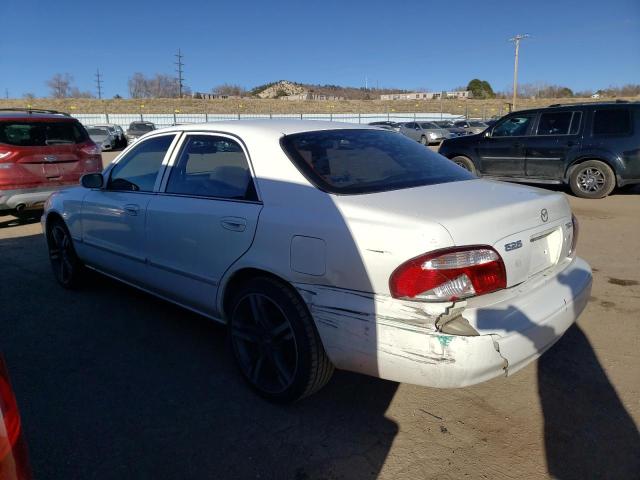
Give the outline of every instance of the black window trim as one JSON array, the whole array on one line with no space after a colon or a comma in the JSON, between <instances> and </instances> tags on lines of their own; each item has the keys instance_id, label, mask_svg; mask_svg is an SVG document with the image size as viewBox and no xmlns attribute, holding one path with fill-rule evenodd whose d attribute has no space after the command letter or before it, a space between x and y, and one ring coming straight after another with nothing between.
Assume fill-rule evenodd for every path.
<instances>
[{"instance_id":1,"label":"black window trim","mask_svg":"<svg viewBox=\"0 0 640 480\"><path fill-rule=\"evenodd\" d=\"M146 195L154 195L158 193L158 190L167 169L168 161L174 153L178 141L181 136L181 132L177 131L163 131L149 136L132 144L127 148L103 171L104 185L101 190L108 192L113 192L130 193ZM116 190L107 188L110 180L113 169L130 153L139 146L148 141L156 137L173 135L174 137L164 157L157 175L152 192L142 191Z\"/></svg>"},{"instance_id":2,"label":"black window trim","mask_svg":"<svg viewBox=\"0 0 640 480\"><path fill-rule=\"evenodd\" d=\"M536 120L535 133L529 136L542 137L567 136L574 136L579 134L579 130L581 125L579 124L577 133L571 133L573 122L577 114L583 115L580 110L562 110L558 111L550 110L540 111L540 112ZM571 113L571 116L567 133L561 134L539 134L538 132L541 121L541 117L546 114L558 114L561 113Z\"/></svg>"},{"instance_id":3,"label":"black window trim","mask_svg":"<svg viewBox=\"0 0 640 480\"><path fill-rule=\"evenodd\" d=\"M180 135L180 140L175 146L171 156L165 166L160 184L159 183L157 194L165 196L202 199L206 200L256 204L263 205L263 203L252 161L245 143L242 138L234 134L227 132L208 130L195 130L191 131L179 131ZM248 164L251 178L256 194L257 200L235 199L224 197L206 196L190 194L172 193L166 191L167 186L171 170L179 159L182 149L186 143L187 138L192 135L207 135L228 138L238 143L242 149Z\"/></svg>"},{"instance_id":4,"label":"black window trim","mask_svg":"<svg viewBox=\"0 0 640 480\"><path fill-rule=\"evenodd\" d=\"M632 136L634 133L634 129L633 114L632 109L622 105L620 106L602 106L601 108L597 108L593 109L591 119L591 127L590 132L591 136L596 138L603 137L623 137ZM604 111L607 110L622 110L626 111L629 121L629 131L622 133L602 133L598 134L594 133L594 130L596 115L598 111Z\"/></svg>"}]
</instances>

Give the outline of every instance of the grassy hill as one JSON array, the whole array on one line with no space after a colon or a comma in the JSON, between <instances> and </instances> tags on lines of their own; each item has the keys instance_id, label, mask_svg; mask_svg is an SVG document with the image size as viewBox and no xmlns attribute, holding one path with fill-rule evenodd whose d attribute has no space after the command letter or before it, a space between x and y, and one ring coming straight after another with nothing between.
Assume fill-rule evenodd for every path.
<instances>
[{"instance_id":1,"label":"grassy hill","mask_svg":"<svg viewBox=\"0 0 640 480\"><path fill-rule=\"evenodd\" d=\"M463 115L467 112L470 117L481 118L507 113L506 101L502 99L476 100L408 101L356 100L332 101L294 101L275 99L244 98L240 99L214 99L210 100L186 98L182 99L111 99L107 100L87 99L59 99L40 98L31 100L17 99L0 99L0 108L24 107L52 109L74 113L171 113L175 111L179 113L248 114L345 113L388 113L440 112ZM566 103L592 101L584 98L566 98L562 99L523 99L518 101L518 109L522 109L546 106L555 103ZM639 97L625 99L639 101ZM608 99L600 99L596 101L605 101Z\"/></svg>"}]
</instances>

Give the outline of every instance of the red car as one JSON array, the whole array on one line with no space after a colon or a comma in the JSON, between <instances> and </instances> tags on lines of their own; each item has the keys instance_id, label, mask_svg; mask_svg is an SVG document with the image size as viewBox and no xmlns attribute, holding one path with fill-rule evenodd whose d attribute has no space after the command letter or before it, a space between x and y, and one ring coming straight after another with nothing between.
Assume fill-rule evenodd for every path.
<instances>
[{"instance_id":1,"label":"red car","mask_svg":"<svg viewBox=\"0 0 640 480\"><path fill-rule=\"evenodd\" d=\"M28 461L26 447L22 433L21 422L16 400L11 387L3 359L0 355L0 480L28 480L32 477Z\"/></svg>"},{"instance_id":2,"label":"red car","mask_svg":"<svg viewBox=\"0 0 640 480\"><path fill-rule=\"evenodd\" d=\"M96 173L102 170L101 150L89 137L85 129L78 121L67 114L50 110L20 109L0 109L0 215L11 214L20 217L31 216L41 208L50 194L66 186L78 184L81 176L86 173Z\"/></svg>"}]
</instances>

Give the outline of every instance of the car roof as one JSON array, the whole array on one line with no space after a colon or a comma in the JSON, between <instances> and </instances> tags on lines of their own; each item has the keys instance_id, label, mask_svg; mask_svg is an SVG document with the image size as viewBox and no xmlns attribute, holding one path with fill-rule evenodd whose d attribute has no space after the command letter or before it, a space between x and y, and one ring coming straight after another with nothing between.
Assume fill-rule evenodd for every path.
<instances>
[{"instance_id":1,"label":"car roof","mask_svg":"<svg viewBox=\"0 0 640 480\"><path fill-rule=\"evenodd\" d=\"M45 113L21 111L0 111L0 120L19 120L23 121L26 120L45 121L49 120L64 121L77 121L76 119L62 113Z\"/></svg>"},{"instance_id":2,"label":"car roof","mask_svg":"<svg viewBox=\"0 0 640 480\"><path fill-rule=\"evenodd\" d=\"M605 102L580 102L561 104L553 104L546 107L541 107L530 109L519 110L509 113L508 115L515 113L534 113L543 112L551 110L574 110L578 108L588 108L617 107L627 107L640 108L640 102L614 101L607 101Z\"/></svg>"},{"instance_id":3,"label":"car roof","mask_svg":"<svg viewBox=\"0 0 640 480\"><path fill-rule=\"evenodd\" d=\"M293 119L289 120L277 119L254 119L250 120L240 120L218 121L206 123L200 123L181 125L157 129L154 133L182 131L220 131L241 136L255 134L269 134L279 137L299 133L324 130L349 129L368 129L377 130L375 126L371 126L364 124L360 124L341 122L306 120Z\"/></svg>"}]
</instances>

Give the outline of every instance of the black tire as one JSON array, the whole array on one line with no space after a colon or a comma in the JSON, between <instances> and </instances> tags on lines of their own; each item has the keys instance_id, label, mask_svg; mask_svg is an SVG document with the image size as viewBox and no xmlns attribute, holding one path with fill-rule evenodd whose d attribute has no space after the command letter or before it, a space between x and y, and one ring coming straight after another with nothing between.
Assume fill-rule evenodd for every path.
<instances>
[{"instance_id":1,"label":"black tire","mask_svg":"<svg viewBox=\"0 0 640 480\"><path fill-rule=\"evenodd\" d=\"M42 210L19 210L21 211L13 210L12 215L22 222L32 222L38 220L42 214Z\"/></svg>"},{"instance_id":2,"label":"black tire","mask_svg":"<svg viewBox=\"0 0 640 480\"><path fill-rule=\"evenodd\" d=\"M325 351L312 318L305 304L291 288L278 280L267 277L257 277L245 283L233 294L228 313L228 321L230 345L240 371L253 390L266 399L279 403L289 403L294 402L319 390L330 380L334 369Z\"/></svg>"},{"instance_id":3,"label":"black tire","mask_svg":"<svg viewBox=\"0 0 640 480\"><path fill-rule=\"evenodd\" d=\"M475 166L473 162L469 158L462 156L457 156L453 158L452 157L452 161L463 168L474 174L477 174Z\"/></svg>"},{"instance_id":4,"label":"black tire","mask_svg":"<svg viewBox=\"0 0 640 480\"><path fill-rule=\"evenodd\" d=\"M427 136L423 136L425 135L421 136L420 143L425 146L428 146L428 141L426 137Z\"/></svg>"},{"instance_id":5,"label":"black tire","mask_svg":"<svg viewBox=\"0 0 640 480\"><path fill-rule=\"evenodd\" d=\"M47 222L47 226L46 237L50 261L54 275L59 284L65 288L70 289L78 288L84 277L85 270L84 266L76 254L71 236L68 229L62 220L54 218Z\"/></svg>"},{"instance_id":6,"label":"black tire","mask_svg":"<svg viewBox=\"0 0 640 480\"><path fill-rule=\"evenodd\" d=\"M615 175L610 166L600 160L588 160L575 166L571 172L569 183L570 188L573 194L581 198L596 199L604 198L612 192L616 185Z\"/></svg>"}]
</instances>

